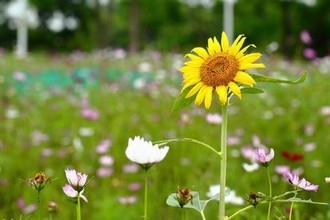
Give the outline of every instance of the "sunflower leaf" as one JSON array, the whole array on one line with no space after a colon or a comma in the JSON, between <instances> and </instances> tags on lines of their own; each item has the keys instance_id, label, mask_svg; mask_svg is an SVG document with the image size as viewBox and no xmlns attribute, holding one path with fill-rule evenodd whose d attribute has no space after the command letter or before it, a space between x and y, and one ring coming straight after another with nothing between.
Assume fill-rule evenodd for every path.
<instances>
[{"instance_id":1,"label":"sunflower leaf","mask_svg":"<svg viewBox=\"0 0 330 220\"><path fill-rule=\"evenodd\" d=\"M193 96L188 98L185 98L186 96L193 86L189 86L191 87L188 87L180 94L179 95L176 99L172 107L171 111L173 112L188 106L195 100L196 95Z\"/></svg>"},{"instance_id":2,"label":"sunflower leaf","mask_svg":"<svg viewBox=\"0 0 330 220\"><path fill-rule=\"evenodd\" d=\"M307 74L306 72L303 72L300 77L296 80L286 80L280 79L269 77L264 76L256 74L248 74L253 77L253 79L257 82L275 83L298 84L304 82L306 80Z\"/></svg>"},{"instance_id":3,"label":"sunflower leaf","mask_svg":"<svg viewBox=\"0 0 330 220\"><path fill-rule=\"evenodd\" d=\"M241 92L243 93L250 94L256 94L265 92L261 89L254 87L252 88L241 88Z\"/></svg>"}]
</instances>

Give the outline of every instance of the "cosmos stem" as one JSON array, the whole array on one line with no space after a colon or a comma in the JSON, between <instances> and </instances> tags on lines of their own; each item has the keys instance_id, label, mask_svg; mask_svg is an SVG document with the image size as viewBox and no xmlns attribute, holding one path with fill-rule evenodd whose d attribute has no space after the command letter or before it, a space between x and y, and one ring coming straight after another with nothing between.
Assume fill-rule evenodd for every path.
<instances>
[{"instance_id":1,"label":"cosmos stem","mask_svg":"<svg viewBox=\"0 0 330 220\"><path fill-rule=\"evenodd\" d=\"M81 220L81 215L80 200L80 196L78 193L77 200L77 204L76 208L77 214L77 220Z\"/></svg>"},{"instance_id":2,"label":"cosmos stem","mask_svg":"<svg viewBox=\"0 0 330 220\"><path fill-rule=\"evenodd\" d=\"M144 220L147 220L148 206L148 176L147 169L145 169L145 185L144 189L145 187L144 191L145 189L144 196Z\"/></svg>"},{"instance_id":3,"label":"cosmos stem","mask_svg":"<svg viewBox=\"0 0 330 220\"><path fill-rule=\"evenodd\" d=\"M272 186L270 174L268 167L266 167L267 171L267 173L269 184L269 197L272 197ZM270 220L271 207L272 203L271 200L268 205L268 209L267 220Z\"/></svg>"},{"instance_id":4,"label":"cosmos stem","mask_svg":"<svg viewBox=\"0 0 330 220\"><path fill-rule=\"evenodd\" d=\"M226 178L227 157L227 131L228 105L227 103L222 106L222 114L221 135L221 154L222 156L220 162L220 192L219 211L219 220L224 220L225 214L225 198Z\"/></svg>"}]
</instances>

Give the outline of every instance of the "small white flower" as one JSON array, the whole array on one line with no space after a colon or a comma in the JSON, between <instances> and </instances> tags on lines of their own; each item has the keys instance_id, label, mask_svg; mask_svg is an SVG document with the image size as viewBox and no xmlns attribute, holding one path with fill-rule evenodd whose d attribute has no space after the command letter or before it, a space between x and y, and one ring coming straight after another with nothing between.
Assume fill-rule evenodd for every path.
<instances>
[{"instance_id":1,"label":"small white flower","mask_svg":"<svg viewBox=\"0 0 330 220\"><path fill-rule=\"evenodd\" d=\"M259 164L257 163L247 164L249 163L243 163L243 165L242 165L245 171L250 172L252 172L258 169L259 168Z\"/></svg>"},{"instance_id":2,"label":"small white flower","mask_svg":"<svg viewBox=\"0 0 330 220\"><path fill-rule=\"evenodd\" d=\"M151 141L146 141L142 138L138 136L137 136L133 139L129 138L128 145L128 146L125 153L129 160L138 164L143 165L149 166L155 163L157 163L163 160L167 154L170 147L166 146L160 149L157 144L153 145Z\"/></svg>"},{"instance_id":3,"label":"small white flower","mask_svg":"<svg viewBox=\"0 0 330 220\"><path fill-rule=\"evenodd\" d=\"M325 180L326 183L330 183L330 177L326 177Z\"/></svg>"},{"instance_id":4,"label":"small white flower","mask_svg":"<svg viewBox=\"0 0 330 220\"><path fill-rule=\"evenodd\" d=\"M242 205L244 202L243 198L236 195L236 191L229 189L231 188L226 187L225 193L226 191L225 199L225 203L230 203L236 205ZM220 185L212 185L209 187L209 191L206 195L210 198L214 197L215 196L219 193L220 193Z\"/></svg>"}]
</instances>

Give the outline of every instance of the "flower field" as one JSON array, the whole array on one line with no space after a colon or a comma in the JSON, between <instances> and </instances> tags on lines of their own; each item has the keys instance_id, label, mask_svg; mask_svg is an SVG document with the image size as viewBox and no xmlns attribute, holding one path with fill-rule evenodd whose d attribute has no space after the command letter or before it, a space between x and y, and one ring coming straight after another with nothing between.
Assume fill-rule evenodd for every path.
<instances>
[{"instance_id":1,"label":"flower field","mask_svg":"<svg viewBox=\"0 0 330 220\"><path fill-rule=\"evenodd\" d=\"M9 54L3 55L0 60L0 215L1 219L76 219L75 206L63 191L63 186L67 184L66 169L74 169L88 175L83 194L87 202L81 200L81 219L143 219L144 173L140 166L130 161L125 154L129 139L139 135L152 142L166 139L191 138L204 142L218 150L220 149L221 107L215 100L208 111L201 106L191 106L172 113L172 106L182 87L182 75L179 71L184 62L182 54L164 54L154 51L146 51L136 55L128 55L122 49L85 54L76 52L70 55L56 55L34 54L19 61ZM294 170L318 187L318 191L302 191L299 195L302 199L330 203L330 185L325 179L330 176L329 166L330 148L330 100L328 92L330 85L330 57L313 61L289 62L272 55L264 55L260 60L267 67L259 70L258 74L285 79L296 80L302 72L308 72L306 81L298 85L256 83L255 87L265 90L260 94L242 94L242 101L234 96L228 109L228 150L227 185L232 191L226 205L228 214L233 213L249 204L251 193L268 192L268 182L266 170L251 159L251 152L261 146L274 149L274 158L268 166L273 187L273 195L279 195L294 188L283 176L283 169ZM169 150L165 158L148 170L148 209L149 219L181 219L181 209L166 205L167 197L183 186L197 192L203 200L211 194L212 186L219 184L219 158L195 142L168 142ZM296 203L293 210L293 220L330 220L330 206ZM233 219L266 219L267 205L261 204L238 215ZM38 203L38 193L31 185L31 178L41 171L50 179L40 193ZM288 219L289 203L277 203L273 205L272 219ZM212 200L205 211L206 219L216 219L218 214L218 203ZM201 219L199 213L185 208L185 219Z\"/></svg>"}]
</instances>

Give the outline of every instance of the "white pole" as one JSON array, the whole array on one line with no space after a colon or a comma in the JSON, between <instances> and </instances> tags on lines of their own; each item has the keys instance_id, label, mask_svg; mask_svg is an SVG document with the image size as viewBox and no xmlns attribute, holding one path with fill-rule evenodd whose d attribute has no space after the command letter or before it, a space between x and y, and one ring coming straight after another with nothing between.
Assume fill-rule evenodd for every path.
<instances>
[{"instance_id":1,"label":"white pole","mask_svg":"<svg viewBox=\"0 0 330 220\"><path fill-rule=\"evenodd\" d=\"M28 49L28 29L27 25L25 21L17 21L17 36L16 53L17 57L22 58L26 57Z\"/></svg>"},{"instance_id":2,"label":"white pole","mask_svg":"<svg viewBox=\"0 0 330 220\"><path fill-rule=\"evenodd\" d=\"M236 1L237 0L222 0L224 1L223 14L224 14L223 21L224 30L226 33L228 37L230 43L234 42L233 41L234 27L234 5Z\"/></svg>"}]
</instances>

